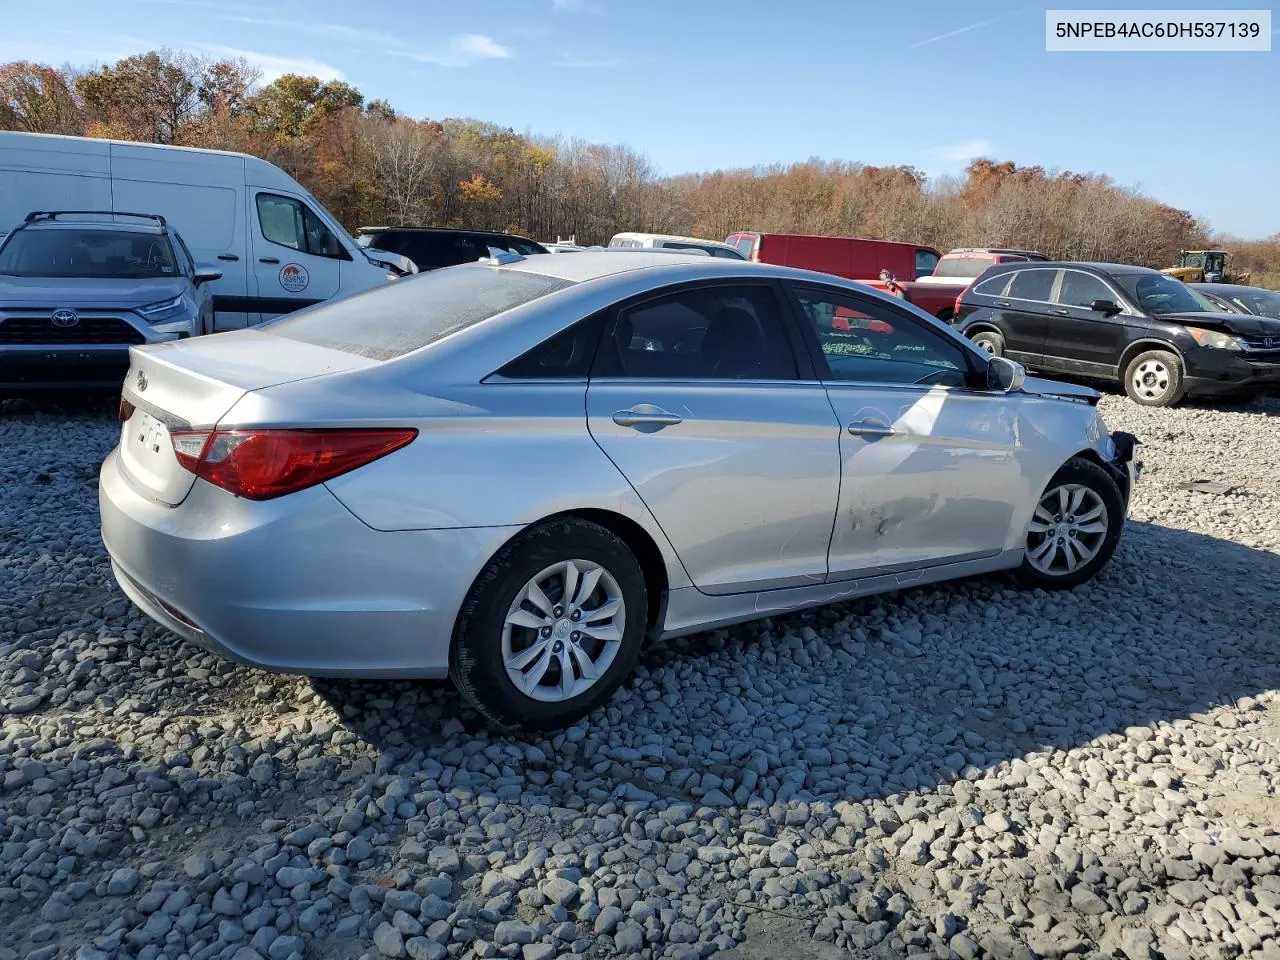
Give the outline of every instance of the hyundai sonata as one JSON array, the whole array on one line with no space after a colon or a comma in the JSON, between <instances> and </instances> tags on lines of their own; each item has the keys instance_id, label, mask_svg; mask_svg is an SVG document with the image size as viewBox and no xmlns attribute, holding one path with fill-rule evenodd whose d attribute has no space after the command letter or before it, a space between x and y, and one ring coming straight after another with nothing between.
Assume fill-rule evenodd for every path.
<instances>
[{"instance_id":1,"label":"hyundai sonata","mask_svg":"<svg viewBox=\"0 0 1280 960\"><path fill-rule=\"evenodd\" d=\"M602 250L569 257L496 257L414 276L251 329L192 341L134 348L120 404L123 434L100 473L101 527L117 581L145 612L184 639L264 669L347 677L451 677L465 698L495 724L546 727L569 723L603 702L628 675L644 642L897 588L1006 569L1040 588L1071 587L1097 574L1116 549L1137 471L1134 438L1107 432L1089 388L1025 379L1017 363L989 355L915 307L852 282L787 268L684 255Z\"/></svg>"}]
</instances>

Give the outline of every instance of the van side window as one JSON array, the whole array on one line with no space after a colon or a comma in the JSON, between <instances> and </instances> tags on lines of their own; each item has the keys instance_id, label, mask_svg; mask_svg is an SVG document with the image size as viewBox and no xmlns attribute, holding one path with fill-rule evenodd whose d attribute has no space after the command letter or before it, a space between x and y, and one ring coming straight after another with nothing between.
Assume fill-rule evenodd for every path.
<instances>
[{"instance_id":1,"label":"van side window","mask_svg":"<svg viewBox=\"0 0 1280 960\"><path fill-rule=\"evenodd\" d=\"M919 249L915 250L915 263L916 279L925 276L931 276L940 258L935 252Z\"/></svg>"},{"instance_id":2,"label":"van side window","mask_svg":"<svg viewBox=\"0 0 1280 960\"><path fill-rule=\"evenodd\" d=\"M256 202L262 234L268 241L317 256L346 260L351 258L337 238L310 208L296 199L268 193L257 193Z\"/></svg>"}]
</instances>

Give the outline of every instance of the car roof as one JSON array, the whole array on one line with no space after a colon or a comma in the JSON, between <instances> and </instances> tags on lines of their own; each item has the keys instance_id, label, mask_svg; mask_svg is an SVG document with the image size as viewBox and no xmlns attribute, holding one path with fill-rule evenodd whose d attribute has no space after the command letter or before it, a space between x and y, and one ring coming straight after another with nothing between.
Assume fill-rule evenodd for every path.
<instances>
[{"instance_id":1,"label":"car roof","mask_svg":"<svg viewBox=\"0 0 1280 960\"><path fill-rule=\"evenodd\" d=\"M1083 268L1113 275L1138 274L1160 275L1160 271L1135 265L1099 262L1077 261L1031 261L1018 261L994 265L990 270L991 274L1013 272L1025 269L1034 269Z\"/></svg>"},{"instance_id":2,"label":"car roof","mask_svg":"<svg viewBox=\"0 0 1280 960\"><path fill-rule=\"evenodd\" d=\"M357 228L357 233L369 235L395 231L408 232L434 233L504 237L510 237L518 239L532 239L519 235L497 230L427 226L401 226L390 225L386 226L364 226Z\"/></svg>"},{"instance_id":3,"label":"car roof","mask_svg":"<svg viewBox=\"0 0 1280 960\"><path fill-rule=\"evenodd\" d=\"M1211 283L1192 283L1188 285L1197 290L1209 293L1216 293L1224 297L1228 297L1234 292L1264 293L1280 297L1280 291L1259 287L1235 284Z\"/></svg>"},{"instance_id":4,"label":"car roof","mask_svg":"<svg viewBox=\"0 0 1280 960\"><path fill-rule=\"evenodd\" d=\"M731 268L748 266L748 262L706 257L702 255L628 248L583 249L575 257L530 257L504 264L509 269L563 279L573 282L583 282L647 268L691 264L705 267L710 263L722 264Z\"/></svg>"}]
</instances>

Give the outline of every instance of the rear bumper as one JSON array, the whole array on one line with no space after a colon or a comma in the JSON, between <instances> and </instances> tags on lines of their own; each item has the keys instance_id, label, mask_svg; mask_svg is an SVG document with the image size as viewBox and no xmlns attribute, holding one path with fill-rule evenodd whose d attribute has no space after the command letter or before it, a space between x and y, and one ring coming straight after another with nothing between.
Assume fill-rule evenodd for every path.
<instances>
[{"instance_id":1,"label":"rear bumper","mask_svg":"<svg viewBox=\"0 0 1280 960\"><path fill-rule=\"evenodd\" d=\"M1249 391L1280 390L1280 356L1265 359L1249 358L1233 351L1199 348L1186 353L1186 382L1188 393L1194 396L1212 396Z\"/></svg>"},{"instance_id":2,"label":"rear bumper","mask_svg":"<svg viewBox=\"0 0 1280 960\"><path fill-rule=\"evenodd\" d=\"M467 590L488 558L517 528L503 527L381 533L358 521L322 485L271 502L246 502L199 480L181 506L168 508L137 493L122 473L115 450L101 468L99 492L102 536L119 586L147 615L190 643L262 669L313 676L430 678L446 676L454 619Z\"/></svg>"}]
</instances>

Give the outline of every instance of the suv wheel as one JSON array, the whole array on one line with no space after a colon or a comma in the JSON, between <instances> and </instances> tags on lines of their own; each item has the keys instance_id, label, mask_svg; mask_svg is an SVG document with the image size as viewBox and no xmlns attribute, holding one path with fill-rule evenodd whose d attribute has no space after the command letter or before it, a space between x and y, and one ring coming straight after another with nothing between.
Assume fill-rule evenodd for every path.
<instances>
[{"instance_id":1,"label":"suv wheel","mask_svg":"<svg viewBox=\"0 0 1280 960\"><path fill-rule=\"evenodd\" d=\"M1124 388L1130 398L1141 405L1157 407L1173 406L1182 400L1186 392L1184 382L1182 362L1176 354L1165 350L1150 350L1142 353L1133 358L1126 367L1124 373Z\"/></svg>"},{"instance_id":2,"label":"suv wheel","mask_svg":"<svg viewBox=\"0 0 1280 960\"><path fill-rule=\"evenodd\" d=\"M990 355L995 356L1004 356L1005 342L1003 336L996 331L984 330L973 334L970 338L975 345Z\"/></svg>"},{"instance_id":3,"label":"suv wheel","mask_svg":"<svg viewBox=\"0 0 1280 960\"><path fill-rule=\"evenodd\" d=\"M528 530L500 550L474 583L457 617L450 658L450 675L464 698L498 727L556 728L570 724L607 700L634 668L647 622L647 590L640 564L622 539L601 526L579 518L565 517Z\"/></svg>"}]
</instances>

